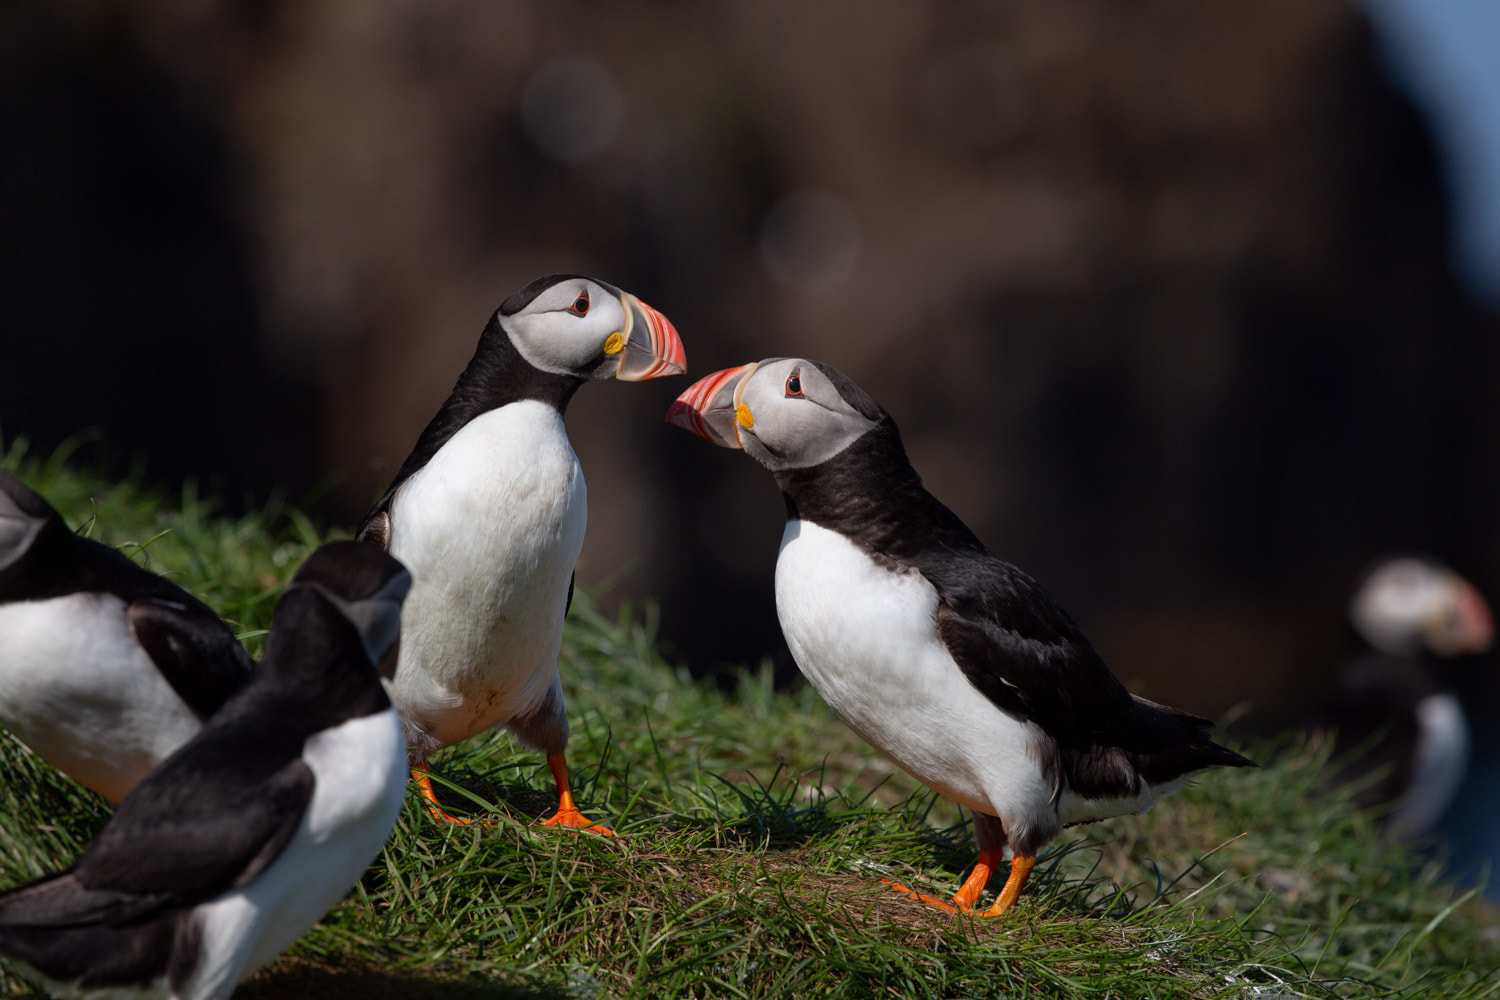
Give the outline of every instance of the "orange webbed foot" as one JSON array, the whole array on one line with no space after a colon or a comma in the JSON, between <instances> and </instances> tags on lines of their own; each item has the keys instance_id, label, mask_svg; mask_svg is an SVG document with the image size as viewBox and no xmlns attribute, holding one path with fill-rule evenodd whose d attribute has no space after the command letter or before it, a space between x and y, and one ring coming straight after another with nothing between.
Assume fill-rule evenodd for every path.
<instances>
[{"instance_id":1,"label":"orange webbed foot","mask_svg":"<svg viewBox=\"0 0 1500 1000\"><path fill-rule=\"evenodd\" d=\"M602 824L588 819L576 807L573 801L568 783L565 759L562 754L548 755L547 762L554 776L560 803L555 814L540 824L543 826L579 830L603 836L613 837L617 835Z\"/></svg>"},{"instance_id":2,"label":"orange webbed foot","mask_svg":"<svg viewBox=\"0 0 1500 1000\"><path fill-rule=\"evenodd\" d=\"M560 806L557 812L551 817L539 824L546 827L555 827L580 830L598 835L611 837L616 836L614 832L600 823L590 820L569 803L565 806Z\"/></svg>"},{"instance_id":3,"label":"orange webbed foot","mask_svg":"<svg viewBox=\"0 0 1500 1000\"><path fill-rule=\"evenodd\" d=\"M454 816L446 811L438 802L429 777L429 766L424 762L412 766L412 777L417 784L425 800L424 804L430 816L438 822L459 826L475 825L488 826L494 825L494 821L489 819L477 820Z\"/></svg>"},{"instance_id":4,"label":"orange webbed foot","mask_svg":"<svg viewBox=\"0 0 1500 1000\"><path fill-rule=\"evenodd\" d=\"M1001 858L1000 850L984 849L981 853L974 869L949 902L916 891L887 879L881 879L882 883L918 902L946 912L972 913L976 902ZM992 907L981 915L987 917L1001 916L1014 904L1037 862L1036 856L1017 855L1012 859L1010 875Z\"/></svg>"},{"instance_id":5,"label":"orange webbed foot","mask_svg":"<svg viewBox=\"0 0 1500 1000\"><path fill-rule=\"evenodd\" d=\"M935 909L947 912L960 912L959 907L949 902L936 897L921 893L908 887L888 879L880 879L881 883L913 900L924 904Z\"/></svg>"}]
</instances>

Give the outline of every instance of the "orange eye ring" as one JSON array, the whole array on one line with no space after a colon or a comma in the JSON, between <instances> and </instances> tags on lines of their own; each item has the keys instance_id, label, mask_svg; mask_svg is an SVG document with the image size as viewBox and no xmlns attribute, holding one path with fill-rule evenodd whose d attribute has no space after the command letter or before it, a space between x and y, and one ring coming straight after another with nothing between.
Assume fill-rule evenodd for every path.
<instances>
[{"instance_id":1,"label":"orange eye ring","mask_svg":"<svg viewBox=\"0 0 1500 1000\"><path fill-rule=\"evenodd\" d=\"M786 397L791 398L801 398L804 396L800 381L800 369L790 374L786 380L784 392Z\"/></svg>"},{"instance_id":2,"label":"orange eye ring","mask_svg":"<svg viewBox=\"0 0 1500 1000\"><path fill-rule=\"evenodd\" d=\"M581 317L586 315L590 306L590 300L587 291L582 291L574 301L567 309L568 312Z\"/></svg>"}]
</instances>

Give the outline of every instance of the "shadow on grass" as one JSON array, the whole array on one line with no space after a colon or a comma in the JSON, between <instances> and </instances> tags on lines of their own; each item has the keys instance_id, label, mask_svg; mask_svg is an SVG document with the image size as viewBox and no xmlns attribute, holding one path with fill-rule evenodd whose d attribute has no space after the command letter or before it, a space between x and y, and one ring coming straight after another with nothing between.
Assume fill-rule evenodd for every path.
<instances>
[{"instance_id":1,"label":"shadow on grass","mask_svg":"<svg viewBox=\"0 0 1500 1000\"><path fill-rule=\"evenodd\" d=\"M444 979L389 972L363 967L346 969L306 964L293 959L280 962L243 984L235 993L237 1000L398 1000L562 1000L574 995L562 988L550 989L537 986L489 981L474 975L462 978Z\"/></svg>"},{"instance_id":2,"label":"shadow on grass","mask_svg":"<svg viewBox=\"0 0 1500 1000\"><path fill-rule=\"evenodd\" d=\"M764 782L748 772L736 772L739 780L708 772L698 794L711 806L712 815L675 813L657 817L665 831L709 833L717 846L765 855L797 852L861 823L878 823L906 845L903 850L926 876L926 892L945 898L957 889L973 868L978 856L970 819L942 829L927 825L937 796L923 791L896 805L870 806L871 794L856 802L824 792L821 780L789 775L781 766ZM1139 883L1123 886L1099 873L1099 843L1085 837L1050 844L1028 885L1026 897L1046 899L1049 908L1080 917L1120 919L1169 895L1176 881L1157 869ZM484 809L476 799L539 822L556 807L551 789L541 790L518 776L526 765L506 766L508 781L457 763L436 776L441 801L480 816ZM1003 866L989 884L991 894L999 890L1007 870ZM601 779L596 770L584 789ZM876 833L866 847L887 835Z\"/></svg>"}]
</instances>

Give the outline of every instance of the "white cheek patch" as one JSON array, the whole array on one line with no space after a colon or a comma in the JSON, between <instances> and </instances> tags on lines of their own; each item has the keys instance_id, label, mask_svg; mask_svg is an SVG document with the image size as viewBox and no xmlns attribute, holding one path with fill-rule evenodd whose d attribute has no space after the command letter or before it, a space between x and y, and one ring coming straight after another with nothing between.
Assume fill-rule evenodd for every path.
<instances>
[{"instance_id":1,"label":"white cheek patch","mask_svg":"<svg viewBox=\"0 0 1500 1000\"><path fill-rule=\"evenodd\" d=\"M521 313L499 319L501 327L523 358L538 370L561 375L579 375L601 356L610 334L624 331L625 319L621 305L615 297L596 288L590 288L591 307L587 315L581 317L564 309Z\"/></svg>"},{"instance_id":2,"label":"white cheek patch","mask_svg":"<svg viewBox=\"0 0 1500 1000\"><path fill-rule=\"evenodd\" d=\"M770 470L811 467L832 458L874 427L877 423L851 408L830 382L810 364L800 364L803 397L786 397L783 389L788 375L800 366L796 363L780 362L755 372L752 383L746 386L742 399L749 408L754 422L752 427L740 432L743 449Z\"/></svg>"}]
</instances>

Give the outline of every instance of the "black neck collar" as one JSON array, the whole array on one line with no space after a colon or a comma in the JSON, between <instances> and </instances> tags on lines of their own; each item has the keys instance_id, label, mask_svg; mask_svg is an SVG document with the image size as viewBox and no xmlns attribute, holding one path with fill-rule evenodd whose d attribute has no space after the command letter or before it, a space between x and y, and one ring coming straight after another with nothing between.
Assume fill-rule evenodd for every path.
<instances>
[{"instance_id":1,"label":"black neck collar","mask_svg":"<svg viewBox=\"0 0 1500 1000\"><path fill-rule=\"evenodd\" d=\"M551 405L561 413L585 379L574 374L557 374L538 369L522 356L500 325L497 314L491 318L479 340L475 353L459 377L451 394L440 410L458 409L466 412L465 423L482 413L513 402L530 399Z\"/></svg>"},{"instance_id":2,"label":"black neck collar","mask_svg":"<svg viewBox=\"0 0 1500 1000\"><path fill-rule=\"evenodd\" d=\"M813 467L776 471L775 477L785 500L788 521L804 520L844 535L873 555L910 564L923 552L938 547L951 551L987 551L974 535L953 513L928 492L907 458L895 423L887 416L838 455Z\"/></svg>"}]
</instances>

